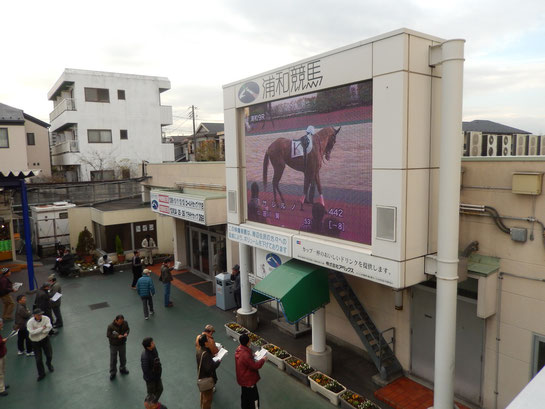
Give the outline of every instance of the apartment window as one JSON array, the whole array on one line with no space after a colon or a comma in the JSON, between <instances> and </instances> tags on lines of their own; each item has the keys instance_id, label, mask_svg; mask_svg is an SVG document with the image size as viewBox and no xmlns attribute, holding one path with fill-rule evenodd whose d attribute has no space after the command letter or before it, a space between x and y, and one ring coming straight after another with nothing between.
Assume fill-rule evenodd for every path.
<instances>
[{"instance_id":1,"label":"apartment window","mask_svg":"<svg viewBox=\"0 0 545 409\"><path fill-rule=\"evenodd\" d=\"M534 342L533 351L532 373L531 376L534 377L545 365L545 336L535 334L533 338Z\"/></svg>"},{"instance_id":2,"label":"apartment window","mask_svg":"<svg viewBox=\"0 0 545 409\"><path fill-rule=\"evenodd\" d=\"M9 144L8 129L6 128L0 128L0 148L9 148Z\"/></svg>"},{"instance_id":3,"label":"apartment window","mask_svg":"<svg viewBox=\"0 0 545 409\"><path fill-rule=\"evenodd\" d=\"M88 142L91 143L112 143L112 134L111 130L95 130L89 129L88 132Z\"/></svg>"},{"instance_id":4,"label":"apartment window","mask_svg":"<svg viewBox=\"0 0 545 409\"><path fill-rule=\"evenodd\" d=\"M108 103L110 102L109 97L109 90L107 89L95 88L86 88L84 89L85 93L85 100L88 102L97 102Z\"/></svg>"},{"instance_id":5,"label":"apartment window","mask_svg":"<svg viewBox=\"0 0 545 409\"><path fill-rule=\"evenodd\" d=\"M126 130L120 130L120 139L123 140L127 140L128 138L128 131Z\"/></svg>"},{"instance_id":6,"label":"apartment window","mask_svg":"<svg viewBox=\"0 0 545 409\"><path fill-rule=\"evenodd\" d=\"M103 181L114 180L115 176L114 170L100 170L98 171L90 171L91 181Z\"/></svg>"},{"instance_id":7,"label":"apartment window","mask_svg":"<svg viewBox=\"0 0 545 409\"><path fill-rule=\"evenodd\" d=\"M35 134L33 133L27 133L27 145L35 145Z\"/></svg>"},{"instance_id":8,"label":"apartment window","mask_svg":"<svg viewBox=\"0 0 545 409\"><path fill-rule=\"evenodd\" d=\"M117 90L118 100L123 100L127 99L125 97L125 90Z\"/></svg>"}]
</instances>

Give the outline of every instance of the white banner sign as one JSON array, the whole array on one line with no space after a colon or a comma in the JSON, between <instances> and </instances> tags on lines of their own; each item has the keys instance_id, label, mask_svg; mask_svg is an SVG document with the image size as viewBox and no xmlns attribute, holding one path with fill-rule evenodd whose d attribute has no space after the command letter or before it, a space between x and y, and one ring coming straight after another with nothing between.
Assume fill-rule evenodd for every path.
<instances>
[{"instance_id":1,"label":"white banner sign","mask_svg":"<svg viewBox=\"0 0 545 409\"><path fill-rule=\"evenodd\" d=\"M206 224L205 209L205 205L204 200L197 198L190 197L180 193L155 191L151 191L150 195L151 209L155 212L205 225Z\"/></svg>"},{"instance_id":2,"label":"white banner sign","mask_svg":"<svg viewBox=\"0 0 545 409\"><path fill-rule=\"evenodd\" d=\"M259 248L272 252L287 256L291 256L291 236L254 228L246 225L240 225L240 226L229 224L228 227L228 235L229 239L240 243Z\"/></svg>"},{"instance_id":3,"label":"white banner sign","mask_svg":"<svg viewBox=\"0 0 545 409\"><path fill-rule=\"evenodd\" d=\"M305 261L320 265L325 267L372 281L395 288L400 288L400 264L394 261L371 256L355 250L350 250L343 247L331 246L296 236L293 236L293 257Z\"/></svg>"}]
</instances>

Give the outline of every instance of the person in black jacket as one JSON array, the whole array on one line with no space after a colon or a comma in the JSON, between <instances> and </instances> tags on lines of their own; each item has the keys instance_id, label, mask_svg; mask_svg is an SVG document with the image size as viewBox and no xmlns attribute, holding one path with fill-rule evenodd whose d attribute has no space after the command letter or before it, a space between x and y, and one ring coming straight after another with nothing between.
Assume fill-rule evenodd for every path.
<instances>
[{"instance_id":1,"label":"person in black jacket","mask_svg":"<svg viewBox=\"0 0 545 409\"><path fill-rule=\"evenodd\" d=\"M198 375L198 379L210 377L214 378L214 385L217 381L216 368L220 365L220 361L214 362L212 353L206 345L208 338L205 334L202 334L198 340L199 347L196 354L197 366L199 371ZM206 391L201 391L200 398L201 409L210 409L212 404L213 394L214 388Z\"/></svg>"},{"instance_id":2,"label":"person in black jacket","mask_svg":"<svg viewBox=\"0 0 545 409\"><path fill-rule=\"evenodd\" d=\"M241 289L240 272L240 268L238 264L232 268L232 273L230 277L230 278L234 283L234 293L235 301L237 308L241 308Z\"/></svg>"},{"instance_id":3,"label":"person in black jacket","mask_svg":"<svg viewBox=\"0 0 545 409\"><path fill-rule=\"evenodd\" d=\"M109 340L110 348L110 380L112 380L116 377L117 367L117 357L119 354L120 368L120 374L125 375L130 374L126 367L126 341L130 330L127 321L124 320L124 316L120 314L116 316L114 321L107 327L107 333L106 335Z\"/></svg>"},{"instance_id":4,"label":"person in black jacket","mask_svg":"<svg viewBox=\"0 0 545 409\"><path fill-rule=\"evenodd\" d=\"M132 261L132 268L133 280L131 286L132 289L136 289L136 284L139 278L142 277L143 266L139 251L134 251L134 255Z\"/></svg>"},{"instance_id":5,"label":"person in black jacket","mask_svg":"<svg viewBox=\"0 0 545 409\"><path fill-rule=\"evenodd\" d=\"M143 373L143 377L146 383L147 393L155 395L158 400L163 392L163 387L161 379L162 368L157 349L152 337L147 337L143 339L142 343L144 350L141 355L141 365Z\"/></svg>"},{"instance_id":6,"label":"person in black jacket","mask_svg":"<svg viewBox=\"0 0 545 409\"><path fill-rule=\"evenodd\" d=\"M37 308L43 311L43 315L45 315L49 318L51 322L53 322L52 315L52 310L49 293L50 285L47 281L40 288L37 292L35 297L34 308ZM53 329L50 333L50 335L56 335L58 332Z\"/></svg>"}]
</instances>

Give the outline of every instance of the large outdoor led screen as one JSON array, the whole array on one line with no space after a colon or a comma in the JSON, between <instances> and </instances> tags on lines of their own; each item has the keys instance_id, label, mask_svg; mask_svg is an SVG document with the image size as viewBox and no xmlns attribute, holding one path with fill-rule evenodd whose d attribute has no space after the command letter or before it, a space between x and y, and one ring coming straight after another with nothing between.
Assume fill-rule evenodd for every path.
<instances>
[{"instance_id":1,"label":"large outdoor led screen","mask_svg":"<svg viewBox=\"0 0 545 409\"><path fill-rule=\"evenodd\" d=\"M372 80L362 82L275 101L258 104L245 108L245 140L246 152L247 208L248 220L342 239L371 245L372 144Z\"/></svg>"}]
</instances>

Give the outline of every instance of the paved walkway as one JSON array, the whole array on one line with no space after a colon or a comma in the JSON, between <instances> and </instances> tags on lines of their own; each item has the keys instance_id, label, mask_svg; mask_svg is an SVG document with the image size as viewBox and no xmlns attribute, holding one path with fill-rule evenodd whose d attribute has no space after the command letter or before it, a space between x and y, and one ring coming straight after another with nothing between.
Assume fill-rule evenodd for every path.
<instances>
[{"instance_id":1,"label":"paved walkway","mask_svg":"<svg viewBox=\"0 0 545 409\"><path fill-rule=\"evenodd\" d=\"M380 400L386 403L395 409L427 409L433 407L433 391L420 384L405 377L402 377L388 385L375 392L375 396ZM470 409L459 403L456 403L460 409Z\"/></svg>"},{"instance_id":2,"label":"paved walkway","mask_svg":"<svg viewBox=\"0 0 545 409\"><path fill-rule=\"evenodd\" d=\"M43 409L76 408L86 409L121 408L143 408L145 385L140 367L141 340L148 335L155 339L163 367L164 392L161 401L170 408L199 408L199 396L196 383L195 337L208 322L217 327L216 339L230 351L218 369L219 380L213 408L240 408L240 390L235 379L234 352L237 344L228 338L222 328L229 314L214 307L209 307L184 292L172 289L173 308L165 309L162 305L162 284L154 277L157 293L155 298L156 312L148 321L144 320L140 299L130 285L132 275L128 270L109 276L59 279L63 289L62 311L65 325L57 336L52 337L54 373L48 373L44 381L36 382L37 374L33 357L17 356L15 339L9 339L6 367L6 380L10 387L8 397L0 397L0 408L25 409L36 407ZM286 408L332 408L331 404L288 375L268 364L261 369L260 396L264 407L279 409ZM109 351L105 328L118 313L123 313L131 328L127 349L129 376L118 375L114 381L109 380ZM47 267L36 267L37 282L41 284L50 272ZM26 270L12 273L12 281L26 281ZM90 305L107 302L106 308L91 309ZM4 337L10 331L7 325L3 332ZM33 297L29 296L28 305L32 304Z\"/></svg>"}]
</instances>

